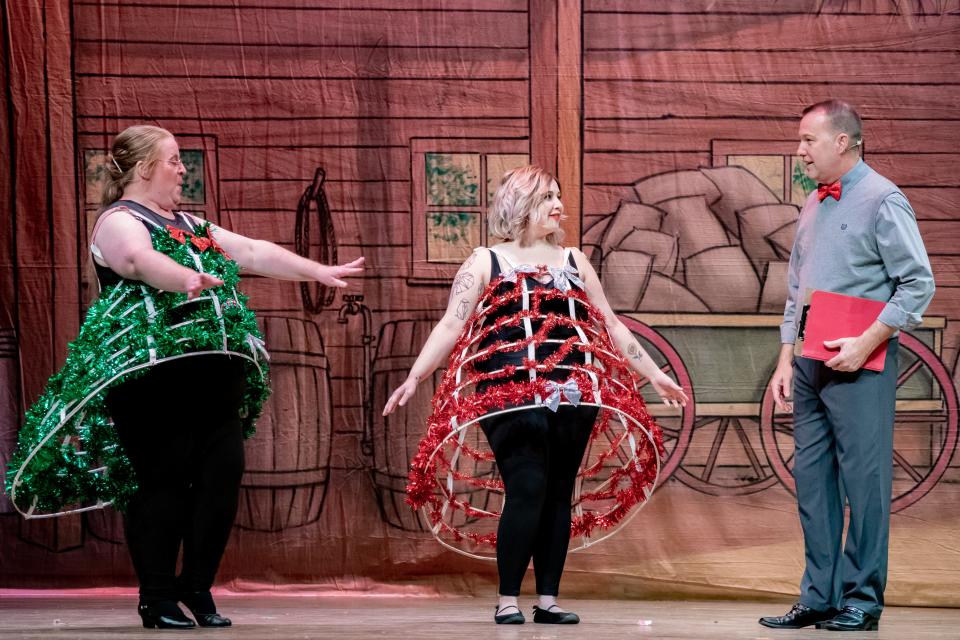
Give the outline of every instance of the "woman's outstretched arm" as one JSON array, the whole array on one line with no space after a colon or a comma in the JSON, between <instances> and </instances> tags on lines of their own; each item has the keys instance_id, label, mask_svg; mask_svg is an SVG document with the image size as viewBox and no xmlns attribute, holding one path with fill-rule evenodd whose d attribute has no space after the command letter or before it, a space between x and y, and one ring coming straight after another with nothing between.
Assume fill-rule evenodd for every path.
<instances>
[{"instance_id":1,"label":"woman's outstretched arm","mask_svg":"<svg viewBox=\"0 0 960 640\"><path fill-rule=\"evenodd\" d=\"M392 393L383 410L383 416L389 415L399 406L404 406L414 394L419 383L445 363L465 324L475 308L482 292L488 283L491 261L491 254L487 249L478 248L464 261L453 282L446 312L429 336L412 368L406 380Z\"/></svg>"},{"instance_id":2,"label":"woman's outstretched arm","mask_svg":"<svg viewBox=\"0 0 960 640\"><path fill-rule=\"evenodd\" d=\"M364 260L363 256L343 265L325 265L306 258L268 241L250 238L219 227L212 227L213 237L232 258L246 271L254 274L277 279L295 281L316 281L328 286L345 288L349 284L341 278L357 275L362 272Z\"/></svg>"}]
</instances>

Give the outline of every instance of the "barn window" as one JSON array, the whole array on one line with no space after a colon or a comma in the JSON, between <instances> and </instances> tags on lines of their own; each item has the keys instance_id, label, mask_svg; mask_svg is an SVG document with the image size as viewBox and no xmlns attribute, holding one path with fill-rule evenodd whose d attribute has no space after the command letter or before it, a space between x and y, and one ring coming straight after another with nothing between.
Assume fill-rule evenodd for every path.
<instances>
[{"instance_id":1,"label":"barn window","mask_svg":"<svg viewBox=\"0 0 960 640\"><path fill-rule=\"evenodd\" d=\"M713 166L742 166L758 178L785 203L802 206L810 192L816 187L816 183L804 174L800 157L793 154L798 144L794 141L713 140L711 143Z\"/></svg>"},{"instance_id":2,"label":"barn window","mask_svg":"<svg viewBox=\"0 0 960 640\"><path fill-rule=\"evenodd\" d=\"M434 140L414 139L412 143L411 165L413 182L411 195L413 250L411 275L414 280L448 280L476 246L488 246L491 241L487 232L486 212L503 173L509 169L528 164L527 141L523 139L492 140L488 139L445 139Z\"/></svg>"}]
</instances>

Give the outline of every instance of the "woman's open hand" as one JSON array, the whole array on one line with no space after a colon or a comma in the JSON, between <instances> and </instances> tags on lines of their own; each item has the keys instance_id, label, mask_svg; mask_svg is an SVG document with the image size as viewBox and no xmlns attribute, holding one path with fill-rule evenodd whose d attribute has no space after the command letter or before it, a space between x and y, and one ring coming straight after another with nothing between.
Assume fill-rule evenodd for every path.
<instances>
[{"instance_id":1,"label":"woman's open hand","mask_svg":"<svg viewBox=\"0 0 960 640\"><path fill-rule=\"evenodd\" d=\"M357 275L363 271L364 257L361 257L348 263L341 265L322 265L316 279L322 284L340 288L347 287L348 283L340 278Z\"/></svg>"},{"instance_id":2,"label":"woman's open hand","mask_svg":"<svg viewBox=\"0 0 960 640\"><path fill-rule=\"evenodd\" d=\"M392 394L384 407L382 415L386 416L390 414L399 406L404 406L411 397L415 394L418 384L418 379L409 376Z\"/></svg>"},{"instance_id":3,"label":"woman's open hand","mask_svg":"<svg viewBox=\"0 0 960 640\"><path fill-rule=\"evenodd\" d=\"M681 386L660 370L657 375L650 382L665 405L676 407L685 407L689 399Z\"/></svg>"},{"instance_id":4,"label":"woman's open hand","mask_svg":"<svg viewBox=\"0 0 960 640\"><path fill-rule=\"evenodd\" d=\"M195 272L188 276L184 288L188 299L196 298L203 290L223 285L224 282L208 273Z\"/></svg>"}]
</instances>

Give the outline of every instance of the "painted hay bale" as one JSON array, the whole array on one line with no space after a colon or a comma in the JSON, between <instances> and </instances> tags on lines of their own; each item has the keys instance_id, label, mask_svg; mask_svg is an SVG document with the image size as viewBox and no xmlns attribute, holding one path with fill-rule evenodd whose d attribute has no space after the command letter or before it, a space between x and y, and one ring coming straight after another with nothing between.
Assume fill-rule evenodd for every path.
<instances>
[{"instance_id":1,"label":"painted hay bale","mask_svg":"<svg viewBox=\"0 0 960 640\"><path fill-rule=\"evenodd\" d=\"M636 310L643 312L699 313L705 313L710 311L707 305L695 294L681 283L658 273L652 273L640 304Z\"/></svg>"},{"instance_id":2,"label":"painted hay bale","mask_svg":"<svg viewBox=\"0 0 960 640\"><path fill-rule=\"evenodd\" d=\"M632 311L636 309L643 295L652 272L654 258L649 254L635 251L615 250L605 257L601 277L601 282L608 301L612 308L617 311Z\"/></svg>"},{"instance_id":3,"label":"painted hay bale","mask_svg":"<svg viewBox=\"0 0 960 640\"><path fill-rule=\"evenodd\" d=\"M763 283L758 308L758 313L783 313L788 291L787 281L788 267L788 261L771 261L766 264L763 276Z\"/></svg>"},{"instance_id":4,"label":"painted hay bale","mask_svg":"<svg viewBox=\"0 0 960 640\"><path fill-rule=\"evenodd\" d=\"M664 201L680 197L703 196L709 204L720 198L721 194L717 186L699 170L682 170L653 175L634 183L634 190L642 203L657 204Z\"/></svg>"},{"instance_id":5,"label":"painted hay bale","mask_svg":"<svg viewBox=\"0 0 960 640\"><path fill-rule=\"evenodd\" d=\"M778 229L767 235L765 238L774 251L779 260L789 261L796 233L796 223L787 223Z\"/></svg>"},{"instance_id":6,"label":"painted hay bale","mask_svg":"<svg viewBox=\"0 0 960 640\"><path fill-rule=\"evenodd\" d=\"M601 244L603 235L613 219L612 213L601 217L596 217L588 223L585 218L585 224L589 224L581 236L581 249L587 257L594 269L599 274L602 268L603 257L604 253Z\"/></svg>"},{"instance_id":7,"label":"painted hay bale","mask_svg":"<svg viewBox=\"0 0 960 640\"><path fill-rule=\"evenodd\" d=\"M738 246L725 246L707 249L686 259L684 263L687 287L695 294L714 312L756 312L760 291L760 282L746 253Z\"/></svg>"},{"instance_id":8,"label":"painted hay bale","mask_svg":"<svg viewBox=\"0 0 960 640\"><path fill-rule=\"evenodd\" d=\"M767 236L787 224L795 224L799 214L799 207L789 204L764 204L742 210L737 212L740 244L752 262L758 274L763 274L767 262L780 259L779 255L772 245L767 241Z\"/></svg>"},{"instance_id":9,"label":"painted hay bale","mask_svg":"<svg viewBox=\"0 0 960 640\"><path fill-rule=\"evenodd\" d=\"M737 235L738 230L736 213L751 207L763 204L778 204L782 201L762 181L749 171L741 167L735 166L701 169L702 173L714 183L722 195L719 199L710 203L710 207L727 229Z\"/></svg>"},{"instance_id":10,"label":"painted hay bale","mask_svg":"<svg viewBox=\"0 0 960 640\"><path fill-rule=\"evenodd\" d=\"M723 225L709 207L706 199L702 196L676 198L658 204L666 213L659 231L678 237L679 256L685 259L704 250L719 246L726 246L731 244Z\"/></svg>"},{"instance_id":11,"label":"painted hay bale","mask_svg":"<svg viewBox=\"0 0 960 640\"><path fill-rule=\"evenodd\" d=\"M586 229L582 232L581 239L583 244L599 245L608 227L613 219L612 213L607 215L593 218L588 224Z\"/></svg>"},{"instance_id":12,"label":"painted hay bale","mask_svg":"<svg viewBox=\"0 0 960 640\"><path fill-rule=\"evenodd\" d=\"M664 214L663 210L647 205L634 202L621 202L610 223L607 227L600 244L606 253L618 248L622 240L635 231L640 230L659 231Z\"/></svg>"},{"instance_id":13,"label":"painted hay bale","mask_svg":"<svg viewBox=\"0 0 960 640\"><path fill-rule=\"evenodd\" d=\"M678 237L660 232L641 229L637 229L625 237L619 244L617 250L634 251L648 254L653 256L652 271L673 278L679 262Z\"/></svg>"}]
</instances>

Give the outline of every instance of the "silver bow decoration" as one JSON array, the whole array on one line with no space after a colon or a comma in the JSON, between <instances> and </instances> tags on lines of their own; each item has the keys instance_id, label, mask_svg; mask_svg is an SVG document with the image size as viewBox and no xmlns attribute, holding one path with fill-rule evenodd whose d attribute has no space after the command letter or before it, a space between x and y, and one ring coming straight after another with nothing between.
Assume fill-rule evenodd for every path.
<instances>
[{"instance_id":1,"label":"silver bow decoration","mask_svg":"<svg viewBox=\"0 0 960 640\"><path fill-rule=\"evenodd\" d=\"M543 405L555 413L558 409L562 398L566 399L574 406L578 406L582 396L578 383L575 379L571 378L561 384L555 381L548 381L546 387L550 391L550 395L543 401Z\"/></svg>"},{"instance_id":2,"label":"silver bow decoration","mask_svg":"<svg viewBox=\"0 0 960 640\"><path fill-rule=\"evenodd\" d=\"M521 264L508 271L504 276L504 281L515 283L519 275L523 274L525 276L529 274L535 274L539 272L539 269L529 264Z\"/></svg>"},{"instance_id":3,"label":"silver bow decoration","mask_svg":"<svg viewBox=\"0 0 960 640\"><path fill-rule=\"evenodd\" d=\"M565 264L562 268L548 267L548 271L553 278L555 287L562 292L566 292L570 290L572 285L576 285L581 289L585 288L584 282L580 278L575 268L569 264Z\"/></svg>"},{"instance_id":4,"label":"silver bow decoration","mask_svg":"<svg viewBox=\"0 0 960 640\"><path fill-rule=\"evenodd\" d=\"M265 342L261 339L253 335L248 333L246 337L246 341L255 360L259 362L260 358L258 357L258 353L261 354L264 360L269 361L271 357L265 347Z\"/></svg>"}]
</instances>

